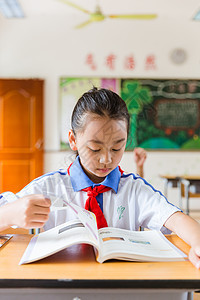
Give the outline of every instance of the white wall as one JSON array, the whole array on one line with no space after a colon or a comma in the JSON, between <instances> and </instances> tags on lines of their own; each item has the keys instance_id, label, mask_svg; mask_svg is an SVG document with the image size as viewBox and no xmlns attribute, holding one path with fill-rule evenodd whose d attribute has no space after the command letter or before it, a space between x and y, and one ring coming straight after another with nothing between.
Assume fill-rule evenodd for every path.
<instances>
[{"instance_id":1,"label":"white wall","mask_svg":"<svg viewBox=\"0 0 200 300\"><path fill-rule=\"evenodd\" d=\"M200 78L200 55L199 24L195 23L185 24L180 21L170 20L166 17L153 21L122 21L110 20L97 24L93 24L81 30L74 30L73 26L81 22L76 15L55 17L42 15L20 20L6 20L0 17L0 78L40 78L45 80L45 148L47 152L45 156L45 172L62 167L65 158L71 154L59 152L59 124L58 119L59 77L64 76L93 76L147 78ZM145 177L159 189L163 190L163 183L159 178L159 174L186 174L199 174L200 164L200 152L161 152L153 151L148 153L148 158L145 167ZM188 52L188 58L183 65L173 65L169 58L172 49L182 47ZM123 66L124 57L131 54L135 55L136 67L134 71L126 71ZM145 57L150 54L155 54L157 69L146 71L144 67ZM113 52L117 57L116 69L112 71L107 69L104 57ZM85 63L87 53L93 53L98 67L96 71L92 71ZM121 166L128 171L133 170L131 165L132 153L125 153ZM169 199L176 204L177 192L170 190Z\"/></svg>"}]
</instances>

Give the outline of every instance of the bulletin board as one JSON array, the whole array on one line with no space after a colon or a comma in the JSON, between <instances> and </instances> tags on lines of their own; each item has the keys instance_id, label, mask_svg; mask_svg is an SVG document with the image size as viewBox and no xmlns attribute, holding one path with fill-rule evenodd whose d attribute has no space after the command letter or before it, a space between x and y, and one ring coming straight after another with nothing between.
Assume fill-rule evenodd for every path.
<instances>
[{"instance_id":1,"label":"bulletin board","mask_svg":"<svg viewBox=\"0 0 200 300\"><path fill-rule=\"evenodd\" d=\"M130 131L127 143L126 150L132 150L137 146L142 147L148 150L200 150L200 81L196 80L164 80L148 79L90 78L60 78L60 128L61 134L60 143L61 149L68 149L69 147L67 135L70 128L71 116L74 107L77 101L82 94L90 89L94 86L98 87L107 88L112 90L119 94L126 103L130 116Z\"/></svg>"}]
</instances>

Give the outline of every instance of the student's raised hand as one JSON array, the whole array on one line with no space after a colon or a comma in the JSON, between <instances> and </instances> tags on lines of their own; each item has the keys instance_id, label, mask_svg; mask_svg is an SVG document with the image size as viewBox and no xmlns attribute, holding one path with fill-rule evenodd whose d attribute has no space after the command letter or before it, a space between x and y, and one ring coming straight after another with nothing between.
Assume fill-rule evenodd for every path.
<instances>
[{"instance_id":1,"label":"student's raised hand","mask_svg":"<svg viewBox=\"0 0 200 300\"><path fill-rule=\"evenodd\" d=\"M142 167L145 161L147 156L146 151L142 148L139 147L135 148L133 152L134 158L134 160L136 164L138 167Z\"/></svg>"},{"instance_id":2,"label":"student's raised hand","mask_svg":"<svg viewBox=\"0 0 200 300\"><path fill-rule=\"evenodd\" d=\"M45 224L49 217L51 203L50 199L45 198L43 195L37 194L33 194L35 195L28 195L21 198L9 204L9 213L12 218L12 224L9 225L16 225L22 228L28 229L31 228L41 228Z\"/></svg>"},{"instance_id":3,"label":"student's raised hand","mask_svg":"<svg viewBox=\"0 0 200 300\"><path fill-rule=\"evenodd\" d=\"M193 247L190 249L189 255L189 259L192 263L197 269L200 269L200 244L199 246Z\"/></svg>"},{"instance_id":4,"label":"student's raised hand","mask_svg":"<svg viewBox=\"0 0 200 300\"><path fill-rule=\"evenodd\" d=\"M139 175L139 176L143 177L144 175L144 171L143 166L147 156L146 151L142 148L138 147L136 148L135 148L133 152L134 160L136 164L137 172Z\"/></svg>"}]
</instances>

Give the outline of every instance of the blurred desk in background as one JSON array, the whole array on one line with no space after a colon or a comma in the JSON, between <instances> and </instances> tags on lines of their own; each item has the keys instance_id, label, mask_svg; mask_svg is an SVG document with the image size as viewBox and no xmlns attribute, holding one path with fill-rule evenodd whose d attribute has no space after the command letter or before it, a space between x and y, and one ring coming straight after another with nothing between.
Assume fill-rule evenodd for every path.
<instances>
[{"instance_id":1,"label":"blurred desk in background","mask_svg":"<svg viewBox=\"0 0 200 300\"><path fill-rule=\"evenodd\" d=\"M160 176L164 181L164 194L167 198L168 192L168 187L177 187L179 190L179 207L182 208L182 198L185 197L186 199L186 214L190 215L189 214L189 198L199 198L200 196L200 175L182 175L176 176L170 175L164 174L166 175L160 175Z\"/></svg>"}]
</instances>

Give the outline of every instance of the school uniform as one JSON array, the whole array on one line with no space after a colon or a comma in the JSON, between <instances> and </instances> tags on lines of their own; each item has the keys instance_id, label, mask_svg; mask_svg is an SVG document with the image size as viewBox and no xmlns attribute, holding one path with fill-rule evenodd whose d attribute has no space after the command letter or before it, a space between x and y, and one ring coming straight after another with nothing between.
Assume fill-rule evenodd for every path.
<instances>
[{"instance_id":1,"label":"school uniform","mask_svg":"<svg viewBox=\"0 0 200 300\"><path fill-rule=\"evenodd\" d=\"M168 202L162 193L155 189L145 180L139 176L132 173L125 173L121 174L119 167L116 167L105 179L101 184L107 187L111 188L110 190L98 195L96 198L107 222L108 226L113 227L131 230L139 230L140 226L151 229L161 230L164 234L171 233L163 225L168 218L174 213L181 210ZM67 170L60 170L46 174L34 180L19 192L16 194L9 192L2 193L0 196L0 206L24 196L32 194L41 194L51 199L52 205L58 208L65 206L65 200L72 201L77 205L84 207L88 197L86 192L81 190L92 186L92 188L100 184L94 184L88 177L83 170L80 163L78 156L71 166L68 174ZM72 210L69 208L50 212L49 219L44 226L44 229L47 230L68 221L76 218Z\"/></svg>"},{"instance_id":2,"label":"school uniform","mask_svg":"<svg viewBox=\"0 0 200 300\"><path fill-rule=\"evenodd\" d=\"M139 230L140 226L152 229L161 230L164 234L171 233L163 225L168 218L174 213L181 210L168 202L162 193L154 188L145 180L139 176L132 173L121 173L119 167L116 167L105 179L101 184L94 184L84 172L77 157L71 166L68 174L67 170L60 170L46 174L34 180L18 193L14 194L10 192L5 192L0 195L0 206L16 200L21 197L32 194L41 194L51 199L52 207L58 208L50 212L49 218L44 227L45 231L70 220L77 218L71 208L59 209L65 206L65 200L70 201L84 208L88 197L87 193L81 190L91 186L93 188L99 185L103 185L112 189L96 196L96 198L107 222L108 226L131 230ZM148 300L161 299L166 299L187 300L188 292L178 293L172 291L166 294L154 292L148 295ZM147 294L142 292L137 295L140 299L146 299Z\"/></svg>"}]
</instances>

